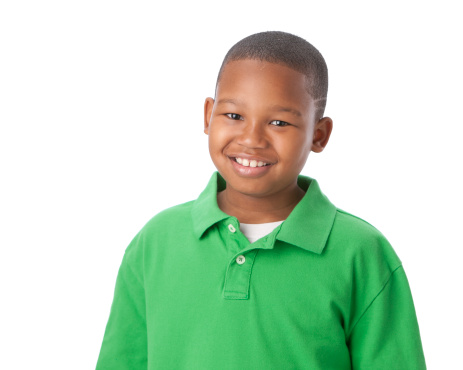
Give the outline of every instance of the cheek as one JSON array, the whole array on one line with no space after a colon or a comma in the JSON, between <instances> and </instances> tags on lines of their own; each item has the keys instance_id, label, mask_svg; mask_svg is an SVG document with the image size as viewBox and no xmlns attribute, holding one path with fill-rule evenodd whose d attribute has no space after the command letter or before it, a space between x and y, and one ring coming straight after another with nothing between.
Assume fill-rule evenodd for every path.
<instances>
[{"instance_id":1,"label":"cheek","mask_svg":"<svg viewBox=\"0 0 463 370\"><path fill-rule=\"evenodd\" d=\"M311 148L309 139L306 135L300 134L299 135L295 134L282 140L276 140L275 145L280 157L291 161L296 164L296 163L305 162L309 153Z\"/></svg>"},{"instance_id":2,"label":"cheek","mask_svg":"<svg viewBox=\"0 0 463 370\"><path fill-rule=\"evenodd\" d=\"M209 131L209 147L210 151L215 153L220 152L224 149L230 140L230 135L227 129L218 123L214 123L216 124L211 124Z\"/></svg>"},{"instance_id":3,"label":"cheek","mask_svg":"<svg viewBox=\"0 0 463 370\"><path fill-rule=\"evenodd\" d=\"M215 150L219 149L223 149L229 143L232 138L232 133L225 125L221 125L218 121L215 124L210 126L209 133L209 148L214 148Z\"/></svg>"}]
</instances>

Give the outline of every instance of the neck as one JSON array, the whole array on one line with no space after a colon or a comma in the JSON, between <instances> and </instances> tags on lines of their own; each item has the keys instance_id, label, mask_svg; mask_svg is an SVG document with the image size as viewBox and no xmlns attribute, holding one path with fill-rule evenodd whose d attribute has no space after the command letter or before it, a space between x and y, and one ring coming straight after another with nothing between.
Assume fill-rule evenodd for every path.
<instances>
[{"instance_id":1,"label":"neck","mask_svg":"<svg viewBox=\"0 0 463 370\"><path fill-rule=\"evenodd\" d=\"M255 197L237 192L227 187L224 191L218 193L217 200L219 208L228 215L236 217L240 223L265 223L285 220L305 194L305 192L295 184L276 194L263 197Z\"/></svg>"}]
</instances>

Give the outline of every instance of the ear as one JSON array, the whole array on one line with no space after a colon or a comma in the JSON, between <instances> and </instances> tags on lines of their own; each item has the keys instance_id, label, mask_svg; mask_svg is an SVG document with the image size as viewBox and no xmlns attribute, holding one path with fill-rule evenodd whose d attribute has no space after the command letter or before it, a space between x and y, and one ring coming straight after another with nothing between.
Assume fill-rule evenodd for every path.
<instances>
[{"instance_id":1,"label":"ear","mask_svg":"<svg viewBox=\"0 0 463 370\"><path fill-rule=\"evenodd\" d=\"M214 99L210 97L209 97L205 99L204 110L204 133L208 135L209 127L213 110L214 103Z\"/></svg>"},{"instance_id":2,"label":"ear","mask_svg":"<svg viewBox=\"0 0 463 370\"><path fill-rule=\"evenodd\" d=\"M318 153L322 152L326 146L329 140L333 127L333 123L332 119L328 117L324 117L319 120L315 125L314 132L313 136L312 151Z\"/></svg>"}]
</instances>

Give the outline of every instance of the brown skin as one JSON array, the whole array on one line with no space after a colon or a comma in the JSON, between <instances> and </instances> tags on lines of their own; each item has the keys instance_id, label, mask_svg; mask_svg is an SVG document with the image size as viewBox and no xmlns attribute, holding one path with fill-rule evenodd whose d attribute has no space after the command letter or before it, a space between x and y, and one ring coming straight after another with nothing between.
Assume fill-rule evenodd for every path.
<instances>
[{"instance_id":1,"label":"brown skin","mask_svg":"<svg viewBox=\"0 0 463 370\"><path fill-rule=\"evenodd\" d=\"M208 97L205 102L205 122L204 131L209 137L209 151L214 164L227 183L226 189L218 194L217 200L219 208L226 213L237 218L241 223L263 223L285 220L305 193L297 184L297 178L305 164L310 152L322 152L328 142L332 129L332 120L327 117L319 119L316 115L314 100L307 91L306 77L301 73L282 65L254 60L241 60L228 63L223 70L216 92L216 100ZM243 174L241 169L235 161L236 157L259 160L271 164L261 173L251 175Z\"/></svg>"}]
</instances>

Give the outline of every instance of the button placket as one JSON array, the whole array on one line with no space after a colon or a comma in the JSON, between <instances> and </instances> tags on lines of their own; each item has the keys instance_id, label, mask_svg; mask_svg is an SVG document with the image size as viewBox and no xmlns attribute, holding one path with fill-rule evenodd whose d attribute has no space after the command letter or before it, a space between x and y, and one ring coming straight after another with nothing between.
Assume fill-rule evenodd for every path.
<instances>
[{"instance_id":1,"label":"button placket","mask_svg":"<svg viewBox=\"0 0 463 370\"><path fill-rule=\"evenodd\" d=\"M251 273L255 257L258 251L257 249L246 251L246 254L241 254L234 257L230 262L228 266L224 286L223 294L225 299L248 299L250 286Z\"/></svg>"},{"instance_id":2,"label":"button placket","mask_svg":"<svg viewBox=\"0 0 463 370\"><path fill-rule=\"evenodd\" d=\"M237 219L233 217L229 217L228 219L224 220L221 224L219 228L220 233L226 249L228 250L229 256L231 259L234 255L236 257L239 252L244 249L247 244L249 243L244 235L240 232L239 227L239 223Z\"/></svg>"}]
</instances>

